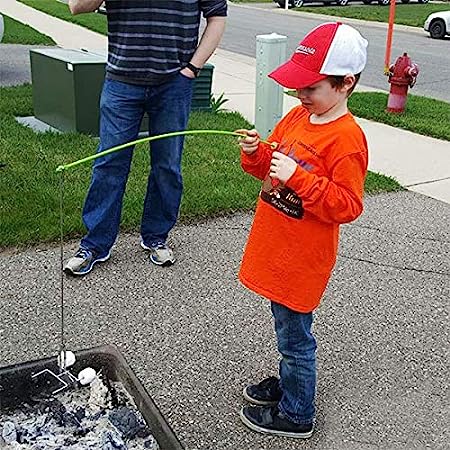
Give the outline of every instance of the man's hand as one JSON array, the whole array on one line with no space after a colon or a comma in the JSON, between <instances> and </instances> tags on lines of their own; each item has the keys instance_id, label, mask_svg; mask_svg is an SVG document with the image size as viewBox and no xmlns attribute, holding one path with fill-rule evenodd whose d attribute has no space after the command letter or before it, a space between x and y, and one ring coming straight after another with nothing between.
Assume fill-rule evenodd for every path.
<instances>
[{"instance_id":1,"label":"man's hand","mask_svg":"<svg viewBox=\"0 0 450 450\"><path fill-rule=\"evenodd\" d=\"M195 78L195 76L194 74L189 68L185 67L179 72L183 75L188 78L193 79Z\"/></svg>"},{"instance_id":2,"label":"man's hand","mask_svg":"<svg viewBox=\"0 0 450 450\"><path fill-rule=\"evenodd\" d=\"M240 137L238 142L243 152L248 155L252 154L256 151L258 147L260 142L260 138L256 130L251 130L241 129L236 131L236 133L245 134L248 136L244 137Z\"/></svg>"},{"instance_id":3,"label":"man's hand","mask_svg":"<svg viewBox=\"0 0 450 450\"><path fill-rule=\"evenodd\" d=\"M289 180L296 170L297 164L294 160L282 153L275 151L272 155L270 170L269 174L271 178L277 179L283 183L285 183Z\"/></svg>"},{"instance_id":4,"label":"man's hand","mask_svg":"<svg viewBox=\"0 0 450 450\"><path fill-rule=\"evenodd\" d=\"M92 12L99 8L103 2L103 0L69 0L68 4L70 10L73 15L84 13Z\"/></svg>"}]
</instances>

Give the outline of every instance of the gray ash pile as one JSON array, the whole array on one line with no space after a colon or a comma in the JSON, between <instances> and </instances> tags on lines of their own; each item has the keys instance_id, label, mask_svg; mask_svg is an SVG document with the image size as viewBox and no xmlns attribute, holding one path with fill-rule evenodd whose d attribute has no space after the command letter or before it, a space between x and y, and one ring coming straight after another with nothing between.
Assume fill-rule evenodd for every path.
<instances>
[{"instance_id":1,"label":"gray ash pile","mask_svg":"<svg viewBox=\"0 0 450 450\"><path fill-rule=\"evenodd\" d=\"M119 450L147 449L158 450L159 446L130 396L121 383L103 380L99 376L87 387L73 387L60 394L31 399L15 410L0 412L0 447L9 450Z\"/></svg>"}]
</instances>

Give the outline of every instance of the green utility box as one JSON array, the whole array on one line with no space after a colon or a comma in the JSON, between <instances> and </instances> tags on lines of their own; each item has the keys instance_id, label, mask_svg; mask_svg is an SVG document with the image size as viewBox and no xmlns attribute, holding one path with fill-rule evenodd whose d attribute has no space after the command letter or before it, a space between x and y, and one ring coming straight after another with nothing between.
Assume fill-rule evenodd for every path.
<instances>
[{"instance_id":1,"label":"green utility box","mask_svg":"<svg viewBox=\"0 0 450 450\"><path fill-rule=\"evenodd\" d=\"M61 131L75 131L98 136L99 122L99 101L105 74L105 56L85 51L55 48L48 49L34 49L30 51L34 116L38 119Z\"/></svg>"},{"instance_id":2,"label":"green utility box","mask_svg":"<svg viewBox=\"0 0 450 450\"><path fill-rule=\"evenodd\" d=\"M97 53L81 50L51 48L49 49L30 49L33 100L34 114L36 118L61 131L74 131L99 136L99 102L105 75L106 59L106 53ZM214 65L206 64L194 82L192 105L192 110L211 111L210 100ZM148 119L145 115L140 131L148 131Z\"/></svg>"},{"instance_id":3,"label":"green utility box","mask_svg":"<svg viewBox=\"0 0 450 450\"><path fill-rule=\"evenodd\" d=\"M199 76L195 79L194 86L192 104L192 110L197 111L211 111L211 95L213 74L214 66L211 64L205 64L201 71L200 70Z\"/></svg>"}]
</instances>

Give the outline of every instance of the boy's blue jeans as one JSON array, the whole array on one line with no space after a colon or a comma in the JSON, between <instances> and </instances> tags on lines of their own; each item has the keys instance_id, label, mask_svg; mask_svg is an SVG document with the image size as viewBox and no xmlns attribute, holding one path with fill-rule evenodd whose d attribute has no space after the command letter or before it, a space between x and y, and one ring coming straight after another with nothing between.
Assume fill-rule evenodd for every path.
<instances>
[{"instance_id":1,"label":"boy's blue jeans","mask_svg":"<svg viewBox=\"0 0 450 450\"><path fill-rule=\"evenodd\" d=\"M314 400L316 385L316 341L311 330L313 319L313 313L302 314L271 301L271 307L275 322L275 327L278 343L278 349L282 357L279 367L280 379L280 386L283 393L282 398L278 405L280 412L289 420L298 424L308 424L313 421L315 414Z\"/></svg>"},{"instance_id":2,"label":"boy's blue jeans","mask_svg":"<svg viewBox=\"0 0 450 450\"><path fill-rule=\"evenodd\" d=\"M193 80L182 75L178 74L167 82L157 86L144 86L125 83L109 79L105 79L100 102L100 143L97 152L137 139L143 115L147 111L149 118L149 131L151 136L186 129L191 107ZM83 220L88 232L81 242L81 246L102 255L107 254L115 242L119 229L123 197L130 168L134 146L95 160L91 182L83 210ZM181 159L184 140L182 136L153 141L150 146L151 167L144 204L141 226L142 241L149 247L166 241L169 232L175 224L177 219L182 193Z\"/></svg>"}]
</instances>

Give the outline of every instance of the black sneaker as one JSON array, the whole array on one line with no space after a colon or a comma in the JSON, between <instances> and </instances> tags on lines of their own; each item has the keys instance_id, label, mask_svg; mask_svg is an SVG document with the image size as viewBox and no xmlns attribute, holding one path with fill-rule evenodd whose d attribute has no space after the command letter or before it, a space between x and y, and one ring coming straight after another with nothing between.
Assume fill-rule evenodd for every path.
<instances>
[{"instance_id":1,"label":"black sneaker","mask_svg":"<svg viewBox=\"0 0 450 450\"><path fill-rule=\"evenodd\" d=\"M280 401L282 396L282 392L279 386L279 379L273 376L263 380L258 384L248 386L244 388L243 393L244 398L248 401L256 405L263 406L272 406L276 405Z\"/></svg>"},{"instance_id":2,"label":"black sneaker","mask_svg":"<svg viewBox=\"0 0 450 450\"><path fill-rule=\"evenodd\" d=\"M279 436L303 439L309 438L312 436L314 428L314 423L306 424L296 424L283 417L278 410L277 406L269 407L264 407L246 406L241 409L240 416L241 420L248 428L261 433L266 433Z\"/></svg>"}]
</instances>

